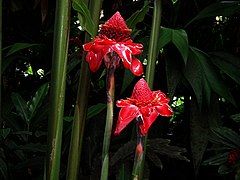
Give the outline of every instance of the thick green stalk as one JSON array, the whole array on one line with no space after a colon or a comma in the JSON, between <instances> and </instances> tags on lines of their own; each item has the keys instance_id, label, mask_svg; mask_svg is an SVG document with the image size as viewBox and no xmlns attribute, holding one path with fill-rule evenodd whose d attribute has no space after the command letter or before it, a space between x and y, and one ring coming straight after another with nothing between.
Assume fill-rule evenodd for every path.
<instances>
[{"instance_id":1,"label":"thick green stalk","mask_svg":"<svg viewBox=\"0 0 240 180\"><path fill-rule=\"evenodd\" d=\"M143 158L143 145L141 140L140 143L139 141L136 147L135 154L134 164L133 167L133 171L132 176L133 174L133 180L139 180L140 173L141 169L141 166Z\"/></svg>"},{"instance_id":2,"label":"thick green stalk","mask_svg":"<svg viewBox=\"0 0 240 180\"><path fill-rule=\"evenodd\" d=\"M65 89L66 75L66 71L68 48L69 29L70 17L70 0L57 0L56 5L55 21L54 30L53 53L52 69L51 76L52 74L51 81L50 104L49 120L48 139L49 147L47 163L47 173L46 180L58 180L59 178L61 151L62 135L64 107Z\"/></svg>"},{"instance_id":3,"label":"thick green stalk","mask_svg":"<svg viewBox=\"0 0 240 180\"><path fill-rule=\"evenodd\" d=\"M159 51L158 53L157 47L160 31L161 18L162 8L161 0L155 0L154 3L154 8L152 26L150 38L148 53L148 58L146 70L146 81L147 81L150 88L154 88L153 87L154 78L156 61ZM139 179L141 180L143 176L144 169L144 165L146 152L147 134L144 139L144 145L143 150L144 148L143 156L140 173Z\"/></svg>"},{"instance_id":4,"label":"thick green stalk","mask_svg":"<svg viewBox=\"0 0 240 180\"><path fill-rule=\"evenodd\" d=\"M115 85L115 81L114 74L115 68L109 68L111 69L107 69L107 112L105 128L103 144L102 157L102 167L101 176L101 180L107 180L108 178L109 160L109 149L111 137L112 128L113 120L113 115L114 99Z\"/></svg>"},{"instance_id":5,"label":"thick green stalk","mask_svg":"<svg viewBox=\"0 0 240 180\"><path fill-rule=\"evenodd\" d=\"M3 14L2 12L3 10L2 5L3 7L3 2L4 1L0 0L0 126L1 128L2 120L2 14Z\"/></svg>"},{"instance_id":6,"label":"thick green stalk","mask_svg":"<svg viewBox=\"0 0 240 180\"><path fill-rule=\"evenodd\" d=\"M82 148L82 144L85 124L87 111L88 96L90 80L90 74L88 64L85 60L85 55L84 57L81 64L80 77L78 87L78 92L77 97L74 114L74 118L72 127L72 131L70 147L68 160L67 177L68 180L75 180L79 179L78 176L79 169L80 165L80 161ZM92 12L92 16L95 26L95 30L94 32L96 36L98 28L99 21L99 17L102 1L96 1L94 4L92 0L89 7L90 12ZM86 42L90 41L90 37L86 33L85 42Z\"/></svg>"},{"instance_id":7,"label":"thick green stalk","mask_svg":"<svg viewBox=\"0 0 240 180\"><path fill-rule=\"evenodd\" d=\"M133 178L133 180L138 180L140 175L142 161L143 159L143 143L144 137L141 135L139 127L139 123L142 121L140 117L139 117L140 119L137 118L138 123L137 124L137 144L135 152L135 156L133 168L132 174Z\"/></svg>"},{"instance_id":8,"label":"thick green stalk","mask_svg":"<svg viewBox=\"0 0 240 180\"><path fill-rule=\"evenodd\" d=\"M157 46L160 32L161 16L161 0L155 0L154 3L154 8L152 26L150 38L148 53L148 58L146 70L146 81L147 81L150 88L154 87L153 86L154 77L155 71L156 58L157 58L159 52Z\"/></svg>"}]
</instances>

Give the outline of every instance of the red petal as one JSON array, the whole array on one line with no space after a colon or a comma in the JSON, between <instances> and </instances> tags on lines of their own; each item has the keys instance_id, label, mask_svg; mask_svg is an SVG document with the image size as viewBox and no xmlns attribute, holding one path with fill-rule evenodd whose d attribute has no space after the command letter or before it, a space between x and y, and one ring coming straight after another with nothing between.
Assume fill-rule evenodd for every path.
<instances>
[{"instance_id":1,"label":"red petal","mask_svg":"<svg viewBox=\"0 0 240 180\"><path fill-rule=\"evenodd\" d=\"M136 58L132 58L131 69L131 71L134 75L139 76L143 74L143 67L141 62Z\"/></svg>"},{"instance_id":2,"label":"red petal","mask_svg":"<svg viewBox=\"0 0 240 180\"><path fill-rule=\"evenodd\" d=\"M93 44L93 42L88 42L90 43L87 43L83 45L83 49L86 51L90 51L91 48Z\"/></svg>"},{"instance_id":3,"label":"red petal","mask_svg":"<svg viewBox=\"0 0 240 180\"><path fill-rule=\"evenodd\" d=\"M159 114L155 111L157 110L155 110L151 112L150 116L144 116L143 114L143 123L139 125L142 135L146 135L148 131L148 130L152 124L156 119L158 115Z\"/></svg>"},{"instance_id":4,"label":"red petal","mask_svg":"<svg viewBox=\"0 0 240 180\"><path fill-rule=\"evenodd\" d=\"M139 112L137 107L133 105L129 105L129 106L121 108L121 110L120 110L118 119L115 132L113 133L116 135L120 133L136 116L137 118L137 116Z\"/></svg>"},{"instance_id":5,"label":"red petal","mask_svg":"<svg viewBox=\"0 0 240 180\"><path fill-rule=\"evenodd\" d=\"M159 99L159 103L161 104L170 102L169 101L169 97L168 99L167 97L164 93L159 90L157 91L153 91L153 96Z\"/></svg>"},{"instance_id":6,"label":"red petal","mask_svg":"<svg viewBox=\"0 0 240 180\"><path fill-rule=\"evenodd\" d=\"M116 106L119 107L125 107L130 105L130 104L129 100L119 100L116 102Z\"/></svg>"},{"instance_id":7,"label":"red petal","mask_svg":"<svg viewBox=\"0 0 240 180\"><path fill-rule=\"evenodd\" d=\"M86 56L86 60L89 64L89 67L92 72L96 72L99 68L101 64L103 56L102 57L101 52L97 54L95 54L91 51L89 52L88 52Z\"/></svg>"},{"instance_id":8,"label":"red petal","mask_svg":"<svg viewBox=\"0 0 240 180\"><path fill-rule=\"evenodd\" d=\"M115 51L122 60L123 64L125 68L130 69L132 60L131 50L126 46L123 44L118 43L112 46L113 51Z\"/></svg>"},{"instance_id":9,"label":"red petal","mask_svg":"<svg viewBox=\"0 0 240 180\"><path fill-rule=\"evenodd\" d=\"M171 108L168 104L162 104L162 106L157 106L155 107L158 113L162 116L167 116L168 117L173 115L173 112Z\"/></svg>"},{"instance_id":10,"label":"red petal","mask_svg":"<svg viewBox=\"0 0 240 180\"><path fill-rule=\"evenodd\" d=\"M133 55L137 55L142 53L143 45L139 43L133 43L132 40L126 40L128 41L124 42L125 45L129 47L132 52Z\"/></svg>"}]
</instances>

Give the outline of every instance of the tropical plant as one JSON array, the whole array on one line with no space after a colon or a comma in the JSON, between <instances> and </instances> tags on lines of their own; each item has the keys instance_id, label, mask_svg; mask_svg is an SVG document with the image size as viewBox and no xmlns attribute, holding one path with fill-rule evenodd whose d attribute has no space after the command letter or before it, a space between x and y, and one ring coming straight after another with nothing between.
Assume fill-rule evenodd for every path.
<instances>
[{"instance_id":1,"label":"tropical plant","mask_svg":"<svg viewBox=\"0 0 240 180\"><path fill-rule=\"evenodd\" d=\"M99 1L91 0L56 1L40 0L25 1L21 0L0 1L0 65L1 69L0 146L0 179L101 179L130 179L134 178L145 179L202 179L211 177L218 179L228 179L239 178L239 98L240 82L239 35L240 1L202 0L187 1L173 0L103 0ZM144 101L150 99L145 92L137 97L131 97L135 85L141 78L145 79L151 90L159 89L167 95L166 106L174 112L172 117L162 117L156 115L171 115L170 111L159 112L157 105L150 108L154 116L146 127L146 114L142 112L142 108L139 98ZM140 114L145 118L137 123L139 128L131 121ZM119 108L115 106L113 95L118 101L117 106L128 106ZM141 161L134 161L134 153L136 158L141 154ZM128 110L136 105L139 110ZM105 134L104 130L105 124L109 125ZM105 101L111 97L111 104ZM112 128L117 132L122 134L115 135ZM51 145L47 147L47 138ZM142 141L142 133L146 137ZM107 80L110 76L111 83ZM126 120L121 122L121 118Z\"/></svg>"}]
</instances>

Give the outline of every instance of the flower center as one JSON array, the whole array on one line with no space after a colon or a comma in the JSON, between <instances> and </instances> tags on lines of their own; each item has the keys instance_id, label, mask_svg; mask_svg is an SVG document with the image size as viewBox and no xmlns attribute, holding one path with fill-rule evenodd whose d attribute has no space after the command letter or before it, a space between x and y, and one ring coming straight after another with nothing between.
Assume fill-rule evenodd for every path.
<instances>
[{"instance_id":1,"label":"flower center","mask_svg":"<svg viewBox=\"0 0 240 180\"><path fill-rule=\"evenodd\" d=\"M160 100L159 97L155 97L155 98L150 100L144 101L134 99L130 98L126 98L132 103L130 104L133 104L140 108L143 107L151 107L156 105L157 103L158 105Z\"/></svg>"},{"instance_id":2,"label":"flower center","mask_svg":"<svg viewBox=\"0 0 240 180\"><path fill-rule=\"evenodd\" d=\"M126 23L123 18L119 12L117 12L104 24L103 24L100 30L99 35L100 38L105 36L106 37L110 39L113 39L119 42L120 41L125 41L130 38L131 31L132 30L127 27Z\"/></svg>"},{"instance_id":3,"label":"flower center","mask_svg":"<svg viewBox=\"0 0 240 180\"><path fill-rule=\"evenodd\" d=\"M107 27L103 25L100 31L99 36L101 38L105 36L106 37L110 39L113 39L119 42L121 41L125 41L129 39L130 37L130 32L132 32L128 29L118 29L110 27Z\"/></svg>"}]
</instances>

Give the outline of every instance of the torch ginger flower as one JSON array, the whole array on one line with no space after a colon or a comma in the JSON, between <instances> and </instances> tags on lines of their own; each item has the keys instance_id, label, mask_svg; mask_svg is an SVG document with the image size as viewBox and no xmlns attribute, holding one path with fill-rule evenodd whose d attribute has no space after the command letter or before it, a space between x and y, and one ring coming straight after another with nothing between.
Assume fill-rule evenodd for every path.
<instances>
[{"instance_id":1,"label":"torch ginger flower","mask_svg":"<svg viewBox=\"0 0 240 180\"><path fill-rule=\"evenodd\" d=\"M89 64L90 70L95 73L99 68L103 59L107 68L111 68L112 66L115 68L119 65L119 61L121 60L125 68L130 70L134 75L139 76L143 74L143 70L142 63L134 56L142 53L143 44L135 43L130 39L131 29L128 28L124 20L118 11L104 24L103 24L98 35L94 38L92 42L87 43L83 45L83 49L88 52L86 56L86 60Z\"/></svg>"},{"instance_id":2,"label":"torch ginger flower","mask_svg":"<svg viewBox=\"0 0 240 180\"><path fill-rule=\"evenodd\" d=\"M147 134L149 128L159 115L168 117L173 115L173 112L171 108L168 104L169 100L164 93L159 90L157 91L151 91L146 81L142 78L136 84L133 90L133 92L131 98L127 98L126 100L118 100L116 104L118 106L116 107L121 107L121 110L120 110L118 119L115 132L114 134L116 135L120 133L133 119L137 118L141 118L141 122L137 124L139 124L140 132L143 136Z\"/></svg>"}]
</instances>

